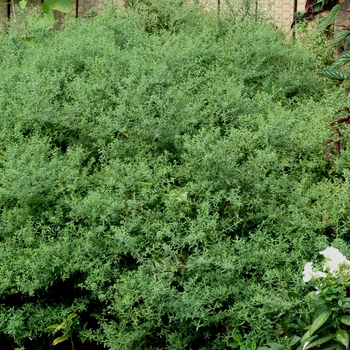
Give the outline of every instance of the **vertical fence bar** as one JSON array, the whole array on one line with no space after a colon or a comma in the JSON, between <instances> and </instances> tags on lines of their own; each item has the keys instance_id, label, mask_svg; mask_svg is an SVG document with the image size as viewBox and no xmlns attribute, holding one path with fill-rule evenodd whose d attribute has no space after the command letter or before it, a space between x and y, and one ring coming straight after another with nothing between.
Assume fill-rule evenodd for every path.
<instances>
[{"instance_id":1,"label":"vertical fence bar","mask_svg":"<svg viewBox=\"0 0 350 350\"><path fill-rule=\"evenodd\" d=\"M294 23L295 18L294 18L296 11L297 13L298 7L298 0L294 0L293 10L293 14L292 23ZM294 40L296 36L296 27L295 24L292 28L292 34Z\"/></svg>"}]
</instances>

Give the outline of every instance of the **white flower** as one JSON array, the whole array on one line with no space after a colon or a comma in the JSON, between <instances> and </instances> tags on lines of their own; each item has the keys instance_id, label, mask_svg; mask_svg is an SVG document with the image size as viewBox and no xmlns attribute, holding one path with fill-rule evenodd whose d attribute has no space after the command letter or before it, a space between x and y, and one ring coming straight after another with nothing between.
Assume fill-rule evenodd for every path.
<instances>
[{"instance_id":1,"label":"white flower","mask_svg":"<svg viewBox=\"0 0 350 350\"><path fill-rule=\"evenodd\" d=\"M307 283L308 282L312 279L313 275L312 264L312 262L307 262L309 263L305 264L303 274L303 281Z\"/></svg>"},{"instance_id":2,"label":"white flower","mask_svg":"<svg viewBox=\"0 0 350 350\"><path fill-rule=\"evenodd\" d=\"M350 267L350 261L346 259L346 258L338 249L331 247L329 247L319 253L324 256L326 259L325 265L324 266L324 270L328 270L330 273L334 274L339 272L340 266L342 264L346 264Z\"/></svg>"},{"instance_id":3,"label":"white flower","mask_svg":"<svg viewBox=\"0 0 350 350\"><path fill-rule=\"evenodd\" d=\"M326 273L325 273L321 271L313 271L312 264L312 262L307 262L309 263L305 264L303 274L303 281L307 283L308 282L312 280L314 278L322 278L326 277Z\"/></svg>"}]
</instances>

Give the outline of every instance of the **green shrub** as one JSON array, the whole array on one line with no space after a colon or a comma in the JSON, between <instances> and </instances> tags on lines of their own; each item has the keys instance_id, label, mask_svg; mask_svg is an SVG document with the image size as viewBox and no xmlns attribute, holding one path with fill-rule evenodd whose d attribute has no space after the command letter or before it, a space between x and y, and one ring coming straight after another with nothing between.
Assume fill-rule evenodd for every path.
<instances>
[{"instance_id":1,"label":"green shrub","mask_svg":"<svg viewBox=\"0 0 350 350\"><path fill-rule=\"evenodd\" d=\"M299 281L303 264L335 238L346 239L348 230L348 152L345 146L342 156L328 164L324 144L328 137L330 117L343 106L344 97L314 73L317 57L299 46L285 42L283 36L272 26L247 22L243 25L226 18L220 25L211 13L198 14L192 9L168 12L167 22L175 25L151 30L140 11L110 8L107 13L85 21L75 21L63 30L26 41L3 35L0 45L1 78L0 83L0 204L0 276L1 304L0 331L20 344L30 337L41 344L47 326L61 322L74 312L80 315L72 330L82 341L94 340L112 349L230 349L237 331L258 343L278 338L283 315L290 310L302 311L297 301L285 297L290 290L301 292L307 288ZM171 22L180 12L183 20Z\"/></svg>"}]
</instances>

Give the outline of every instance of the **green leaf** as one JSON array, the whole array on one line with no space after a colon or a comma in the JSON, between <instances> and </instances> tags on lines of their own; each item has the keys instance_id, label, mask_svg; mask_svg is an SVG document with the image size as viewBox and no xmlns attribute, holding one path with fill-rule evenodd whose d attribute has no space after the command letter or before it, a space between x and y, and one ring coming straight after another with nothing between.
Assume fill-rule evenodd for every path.
<instances>
[{"instance_id":1,"label":"green leaf","mask_svg":"<svg viewBox=\"0 0 350 350\"><path fill-rule=\"evenodd\" d=\"M343 80L347 78L347 74L341 71L333 69L329 69L325 70L319 71L317 73L318 75L332 79Z\"/></svg>"},{"instance_id":2,"label":"green leaf","mask_svg":"<svg viewBox=\"0 0 350 350\"><path fill-rule=\"evenodd\" d=\"M53 26L55 23L54 15L53 14L52 10L47 4L43 3L40 7L41 12L44 14L44 17L40 17L39 19L42 24Z\"/></svg>"},{"instance_id":3,"label":"green leaf","mask_svg":"<svg viewBox=\"0 0 350 350\"><path fill-rule=\"evenodd\" d=\"M77 315L79 314L73 313L72 313L69 315L68 316L66 320L66 322L67 322L79 316Z\"/></svg>"},{"instance_id":4,"label":"green leaf","mask_svg":"<svg viewBox=\"0 0 350 350\"><path fill-rule=\"evenodd\" d=\"M310 324L311 322L311 318L309 313L303 313L301 316L301 318L305 324ZM313 297L309 295L310 293L305 297L307 298L314 299Z\"/></svg>"},{"instance_id":5,"label":"green leaf","mask_svg":"<svg viewBox=\"0 0 350 350\"><path fill-rule=\"evenodd\" d=\"M58 324L55 324L48 326L47 329L55 329L60 325Z\"/></svg>"},{"instance_id":6,"label":"green leaf","mask_svg":"<svg viewBox=\"0 0 350 350\"><path fill-rule=\"evenodd\" d=\"M306 296L306 298L311 300L314 301L321 298L321 295L316 292L318 291L311 291L313 292L309 292ZM309 318L309 316L307 313L307 317Z\"/></svg>"},{"instance_id":7,"label":"green leaf","mask_svg":"<svg viewBox=\"0 0 350 350\"><path fill-rule=\"evenodd\" d=\"M344 47L344 52L348 51L350 44L350 36L348 36L345 43L343 49Z\"/></svg>"},{"instance_id":8,"label":"green leaf","mask_svg":"<svg viewBox=\"0 0 350 350\"><path fill-rule=\"evenodd\" d=\"M350 315L341 315L343 316L339 317L339 321L345 324L350 326Z\"/></svg>"},{"instance_id":9,"label":"green leaf","mask_svg":"<svg viewBox=\"0 0 350 350\"><path fill-rule=\"evenodd\" d=\"M349 335L347 331L339 329L336 333L336 340L342 344L348 349L349 345Z\"/></svg>"},{"instance_id":10,"label":"green leaf","mask_svg":"<svg viewBox=\"0 0 350 350\"><path fill-rule=\"evenodd\" d=\"M47 328L51 328L50 329L54 328L54 334L58 332L59 330L64 329L65 329L67 323L73 319L79 316L75 313L70 313L67 318L60 324L52 325Z\"/></svg>"},{"instance_id":11,"label":"green leaf","mask_svg":"<svg viewBox=\"0 0 350 350\"><path fill-rule=\"evenodd\" d=\"M51 7L45 3L42 3L40 7L41 12L47 16L49 17L53 17L53 15Z\"/></svg>"},{"instance_id":12,"label":"green leaf","mask_svg":"<svg viewBox=\"0 0 350 350\"><path fill-rule=\"evenodd\" d=\"M293 346L301 339L299 336L294 336L290 341L290 345Z\"/></svg>"},{"instance_id":13,"label":"green leaf","mask_svg":"<svg viewBox=\"0 0 350 350\"><path fill-rule=\"evenodd\" d=\"M298 349L300 348L304 350L307 346L309 344L314 340L319 337L318 336L318 335L311 336L311 337L309 336L305 338L305 340L302 339L309 333L307 332L301 340L301 344Z\"/></svg>"},{"instance_id":14,"label":"green leaf","mask_svg":"<svg viewBox=\"0 0 350 350\"><path fill-rule=\"evenodd\" d=\"M155 185L155 183L149 182L137 182L138 185L150 187Z\"/></svg>"},{"instance_id":15,"label":"green leaf","mask_svg":"<svg viewBox=\"0 0 350 350\"><path fill-rule=\"evenodd\" d=\"M307 346L303 348L304 350L309 349L314 347L319 346L326 343L330 340L334 338L335 336L334 334L330 334L316 339L308 344Z\"/></svg>"},{"instance_id":16,"label":"green leaf","mask_svg":"<svg viewBox=\"0 0 350 350\"><path fill-rule=\"evenodd\" d=\"M332 313L332 311L330 310L326 310L318 316L312 324L312 325L309 331L311 335L325 323L328 319Z\"/></svg>"},{"instance_id":17,"label":"green leaf","mask_svg":"<svg viewBox=\"0 0 350 350\"><path fill-rule=\"evenodd\" d=\"M234 340L236 340L234 341L240 345L243 343L243 340L240 334L241 333L235 333L237 332L233 333L233 335L232 335Z\"/></svg>"},{"instance_id":18,"label":"green leaf","mask_svg":"<svg viewBox=\"0 0 350 350\"><path fill-rule=\"evenodd\" d=\"M302 343L306 340L311 337L310 330L308 330L303 336L300 341Z\"/></svg>"},{"instance_id":19,"label":"green leaf","mask_svg":"<svg viewBox=\"0 0 350 350\"><path fill-rule=\"evenodd\" d=\"M295 292L289 292L288 295L289 298L292 299L301 299L303 298L302 295L299 294Z\"/></svg>"},{"instance_id":20,"label":"green leaf","mask_svg":"<svg viewBox=\"0 0 350 350\"><path fill-rule=\"evenodd\" d=\"M336 16L340 10L340 6L341 5L337 4L331 10L328 16L322 20L320 24L317 29L319 30L323 30L327 28L333 21Z\"/></svg>"},{"instance_id":21,"label":"green leaf","mask_svg":"<svg viewBox=\"0 0 350 350\"><path fill-rule=\"evenodd\" d=\"M69 13L71 12L73 8L72 4L72 0L46 0L44 3L48 5L52 10L56 10L65 13Z\"/></svg>"},{"instance_id":22,"label":"green leaf","mask_svg":"<svg viewBox=\"0 0 350 350\"><path fill-rule=\"evenodd\" d=\"M337 343L332 343L328 345L326 345L321 347L320 350L344 350L341 344Z\"/></svg>"},{"instance_id":23,"label":"green leaf","mask_svg":"<svg viewBox=\"0 0 350 350\"><path fill-rule=\"evenodd\" d=\"M52 346L54 346L68 339L70 337L67 335L63 336L62 336L55 339L54 340L51 345Z\"/></svg>"},{"instance_id":24,"label":"green leaf","mask_svg":"<svg viewBox=\"0 0 350 350\"><path fill-rule=\"evenodd\" d=\"M59 330L64 329L65 323L66 322L63 322L60 324L54 329L53 334L56 334Z\"/></svg>"},{"instance_id":25,"label":"green leaf","mask_svg":"<svg viewBox=\"0 0 350 350\"><path fill-rule=\"evenodd\" d=\"M27 1L25 0L21 0L20 2L19 0L19 5L21 9L25 9L27 5Z\"/></svg>"},{"instance_id":26,"label":"green leaf","mask_svg":"<svg viewBox=\"0 0 350 350\"><path fill-rule=\"evenodd\" d=\"M350 61L350 51L343 53L331 66L330 69L335 69L340 67L344 65Z\"/></svg>"},{"instance_id":27,"label":"green leaf","mask_svg":"<svg viewBox=\"0 0 350 350\"><path fill-rule=\"evenodd\" d=\"M305 333L301 340L301 344L302 343L313 335L314 332L318 329L327 321L330 316L332 312L331 310L326 310L318 316L312 324L310 329Z\"/></svg>"},{"instance_id":28,"label":"green leaf","mask_svg":"<svg viewBox=\"0 0 350 350\"><path fill-rule=\"evenodd\" d=\"M342 31L336 35L336 36L331 43L334 44L344 39L350 34L350 30L344 30Z\"/></svg>"},{"instance_id":29,"label":"green leaf","mask_svg":"<svg viewBox=\"0 0 350 350\"><path fill-rule=\"evenodd\" d=\"M270 342L266 344L269 345L270 349L280 350L285 349L285 346L279 343L274 342Z\"/></svg>"}]
</instances>

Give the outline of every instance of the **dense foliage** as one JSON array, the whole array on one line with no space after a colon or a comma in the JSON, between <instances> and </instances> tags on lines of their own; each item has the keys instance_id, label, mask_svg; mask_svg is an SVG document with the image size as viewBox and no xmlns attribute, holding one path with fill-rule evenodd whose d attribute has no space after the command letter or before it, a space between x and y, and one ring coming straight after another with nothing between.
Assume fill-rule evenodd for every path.
<instances>
[{"instance_id":1,"label":"dense foliage","mask_svg":"<svg viewBox=\"0 0 350 350\"><path fill-rule=\"evenodd\" d=\"M0 37L0 292L0 332L20 344L41 349L47 338L47 327L62 322L69 314L78 313L70 331L82 341L95 341L110 349L226 349L235 346L234 334L238 332L257 343L284 339L283 319L290 311L301 314L304 306L297 300L288 298L288 291L304 293L309 287L300 280L304 264L331 243L349 254L348 236L350 199L347 140L344 135L342 155L333 154L331 163L327 161L325 142L329 137L331 117L347 104L347 95L313 73L323 65L317 55L295 43L289 43L273 25L216 17L193 8L177 7L177 11L162 12L162 7L144 8L113 9L88 20L74 21L63 30L52 33L38 30L27 41L10 31Z\"/></svg>"}]
</instances>

